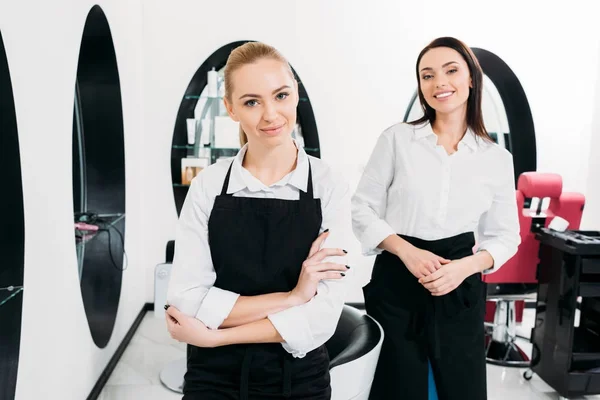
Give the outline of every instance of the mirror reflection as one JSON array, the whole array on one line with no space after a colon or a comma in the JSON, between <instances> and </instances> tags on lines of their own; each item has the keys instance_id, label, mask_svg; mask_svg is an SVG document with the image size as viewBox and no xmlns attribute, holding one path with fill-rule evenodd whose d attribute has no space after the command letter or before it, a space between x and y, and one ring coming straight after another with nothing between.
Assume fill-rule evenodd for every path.
<instances>
[{"instance_id":1,"label":"mirror reflection","mask_svg":"<svg viewBox=\"0 0 600 400\"><path fill-rule=\"evenodd\" d=\"M123 121L119 75L110 27L103 11L99 6L94 6L89 13L84 29L79 56L74 97L72 145L74 227L77 262L77 269L85 312L92 337L96 345L101 348L105 347L112 334L120 297L123 270L128 266L124 251L125 221L125 165Z\"/></svg>"}]
</instances>

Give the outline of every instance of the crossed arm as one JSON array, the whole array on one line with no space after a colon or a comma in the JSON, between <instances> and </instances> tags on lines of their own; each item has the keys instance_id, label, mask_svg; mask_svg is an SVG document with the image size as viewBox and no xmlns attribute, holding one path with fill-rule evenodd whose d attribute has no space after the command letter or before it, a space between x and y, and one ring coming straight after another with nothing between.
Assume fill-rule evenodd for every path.
<instances>
[{"instance_id":1,"label":"crossed arm","mask_svg":"<svg viewBox=\"0 0 600 400\"><path fill-rule=\"evenodd\" d=\"M280 343L285 341L268 317L290 308L300 306L310 300L317 289L319 282L323 279L340 279L344 277L331 268L347 271L346 265L321 262L326 256L342 256L346 253L341 249L321 248L329 233L324 231L315 241L310 249L309 256L304 264L298 286L292 291L253 296L239 296L236 301L229 315L220 326L218 330L210 330L196 318L187 316L173 307L167 306L167 323L169 331L175 339L202 347L212 347L242 343Z\"/></svg>"}]
</instances>

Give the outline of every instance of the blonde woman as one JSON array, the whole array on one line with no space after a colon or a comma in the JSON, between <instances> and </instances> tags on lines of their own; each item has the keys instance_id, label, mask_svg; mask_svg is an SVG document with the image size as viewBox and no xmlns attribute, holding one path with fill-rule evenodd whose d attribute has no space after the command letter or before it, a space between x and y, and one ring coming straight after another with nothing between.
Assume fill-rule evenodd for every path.
<instances>
[{"instance_id":1,"label":"blonde woman","mask_svg":"<svg viewBox=\"0 0 600 400\"><path fill-rule=\"evenodd\" d=\"M229 57L225 69L226 94L224 101L230 117L239 123L244 146L233 160L220 161L206 169L193 180L180 216L176 237L176 249L168 295L167 324L173 338L189 344L189 351L183 399L330 399L329 358L324 343L333 335L343 307L347 277L351 270L346 265L343 239L351 233L350 195L348 185L319 159L308 156L290 136L296 122L296 108L299 100L298 84L286 59L275 49L263 43L249 42L235 49Z\"/></svg>"}]
</instances>

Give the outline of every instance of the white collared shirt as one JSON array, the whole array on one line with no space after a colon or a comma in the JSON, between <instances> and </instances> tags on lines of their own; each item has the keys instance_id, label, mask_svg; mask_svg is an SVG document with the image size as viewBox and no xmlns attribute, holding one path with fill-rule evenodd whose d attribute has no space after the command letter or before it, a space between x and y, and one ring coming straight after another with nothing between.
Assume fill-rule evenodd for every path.
<instances>
[{"instance_id":1,"label":"white collared shirt","mask_svg":"<svg viewBox=\"0 0 600 400\"><path fill-rule=\"evenodd\" d=\"M466 232L474 232L478 242L478 250L488 250L494 261L494 267L485 273L491 273L498 269L516 253L520 240L512 155L502 147L479 138L468 128L455 153L448 155L443 146L437 144L437 138L429 123L417 126L401 123L390 127L381 134L370 158L352 201L353 229L362 246L364 255L380 254L382 250L377 247L388 235L402 234L428 240L434 240L449 237Z\"/></svg>"},{"instance_id":2,"label":"white collared shirt","mask_svg":"<svg viewBox=\"0 0 600 400\"><path fill-rule=\"evenodd\" d=\"M321 199L323 221L320 232L330 228L330 234L323 247L348 248L342 239L351 233L350 191L347 183L321 160L307 155L303 149L299 147L296 169L271 186L266 186L241 165L248 145L242 148L234 159L221 160L202 171L192 182L181 212L176 232L175 251L167 298L167 302L187 315L196 317L211 329L217 329L229 315L240 294L215 287L216 273L213 266L208 238L208 222L216 196L220 194L228 168L233 163L227 193L237 197L272 198L291 200L299 200L299 190L306 191L310 159L314 196ZM284 340L283 347L296 357L303 357L307 353L325 343L334 333L344 304L348 279L352 279L353 274L350 268L343 279L323 281L319 283L317 295L307 303L272 314L267 316ZM347 265L345 257L329 257L324 260Z\"/></svg>"}]
</instances>

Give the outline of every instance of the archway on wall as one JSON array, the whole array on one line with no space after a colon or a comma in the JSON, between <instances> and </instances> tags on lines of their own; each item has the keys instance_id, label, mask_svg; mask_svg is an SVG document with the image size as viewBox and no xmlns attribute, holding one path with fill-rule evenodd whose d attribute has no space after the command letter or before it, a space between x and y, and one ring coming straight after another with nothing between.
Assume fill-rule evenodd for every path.
<instances>
[{"instance_id":1,"label":"archway on wall","mask_svg":"<svg viewBox=\"0 0 600 400\"><path fill-rule=\"evenodd\" d=\"M20 344L24 274L24 216L22 180L17 124L13 92L7 57L2 36L0 32L0 170L2 174L3 193L0 197L0 209L3 214L2 222L0 226L0 241L2 249L2 260L0 264L0 398L14 399L17 378Z\"/></svg>"},{"instance_id":2,"label":"archway on wall","mask_svg":"<svg viewBox=\"0 0 600 400\"><path fill-rule=\"evenodd\" d=\"M185 92L177 114L173 136L171 152L171 169L174 195L177 214L179 215L189 188L189 181L205 167L215 162L220 158L234 156L239 150L239 142L237 138L237 126L229 119L222 104L223 90L223 80L222 71L232 50L248 41L238 41L222 46L207 58L198 69L192 78ZM310 155L320 158L319 137L315 117L305 86L294 70L297 79L300 99L297 109L297 126L292 134ZM214 89L208 90L209 72L214 79Z\"/></svg>"},{"instance_id":3,"label":"archway on wall","mask_svg":"<svg viewBox=\"0 0 600 400\"><path fill-rule=\"evenodd\" d=\"M535 171L537 167L536 140L533 118L525 92L517 76L501 58L486 49L472 48L484 72L484 81L482 103L484 122L488 131L494 140L512 153L515 173L515 184L522 172ZM404 121L412 121L423 115L416 90L404 115Z\"/></svg>"},{"instance_id":4,"label":"archway on wall","mask_svg":"<svg viewBox=\"0 0 600 400\"><path fill-rule=\"evenodd\" d=\"M111 336L116 318L122 283L122 272L126 267L127 261L124 255L125 217L125 164L123 119L120 84L117 61L110 28L106 16L100 7L96 5L90 11L86 20L80 48L74 98L72 155L73 169L73 196L76 246L81 293L88 323L93 340L99 348L105 347Z\"/></svg>"}]
</instances>

